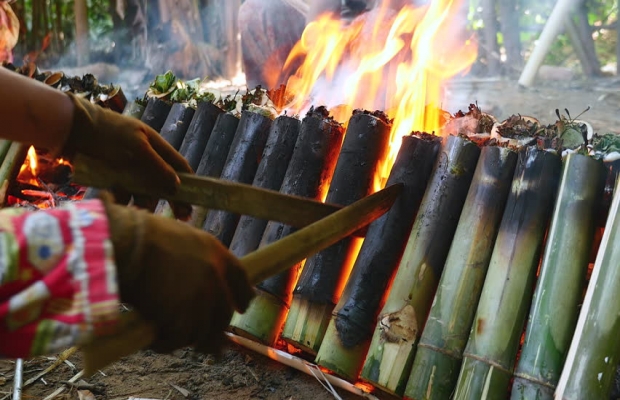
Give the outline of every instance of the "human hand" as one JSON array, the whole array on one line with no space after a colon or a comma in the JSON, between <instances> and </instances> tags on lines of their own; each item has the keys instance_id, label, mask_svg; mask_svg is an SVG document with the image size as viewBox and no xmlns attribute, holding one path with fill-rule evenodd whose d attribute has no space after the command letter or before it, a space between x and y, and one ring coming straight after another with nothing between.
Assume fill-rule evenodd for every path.
<instances>
[{"instance_id":1,"label":"human hand","mask_svg":"<svg viewBox=\"0 0 620 400\"><path fill-rule=\"evenodd\" d=\"M74 105L74 112L71 131L62 151L62 156L70 159L78 152L103 162L110 168L127 173L136 175L151 189L158 192L174 193L180 183L176 172L193 172L185 159L154 130L139 120L122 115L93 104L89 101L68 93ZM176 218L187 219L191 213L191 206L183 204L172 204ZM156 203L158 199L150 199L143 196L134 196L134 202L137 206L146 207ZM118 197L129 197L119 188L110 188Z\"/></svg>"},{"instance_id":2,"label":"human hand","mask_svg":"<svg viewBox=\"0 0 620 400\"><path fill-rule=\"evenodd\" d=\"M144 211L117 205L104 199L116 261L121 301L133 306L142 318L156 327L156 339L151 349L160 352L169 352L182 347L191 346L204 353L218 353L225 338L224 331L228 326L234 310L244 312L254 294L245 272L235 257L213 236L182 222L150 214Z\"/></svg>"}]
</instances>

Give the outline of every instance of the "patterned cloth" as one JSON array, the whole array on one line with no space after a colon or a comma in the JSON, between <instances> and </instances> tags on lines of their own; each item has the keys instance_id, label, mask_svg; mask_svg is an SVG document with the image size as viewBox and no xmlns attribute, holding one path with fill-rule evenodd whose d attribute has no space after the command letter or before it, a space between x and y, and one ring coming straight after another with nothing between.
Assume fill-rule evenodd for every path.
<instances>
[{"instance_id":1,"label":"patterned cloth","mask_svg":"<svg viewBox=\"0 0 620 400\"><path fill-rule=\"evenodd\" d=\"M13 55L12 51L17 43L19 34L19 28L20 26L19 21L8 2L4 1L0 1L0 61L13 62Z\"/></svg>"},{"instance_id":2,"label":"patterned cloth","mask_svg":"<svg viewBox=\"0 0 620 400\"><path fill-rule=\"evenodd\" d=\"M0 357L23 358L59 352L71 346L80 344L113 331L117 323L119 302L115 267L107 220L103 205L98 199L80 202L70 203L61 208L31 212L16 208L0 210Z\"/></svg>"}]
</instances>

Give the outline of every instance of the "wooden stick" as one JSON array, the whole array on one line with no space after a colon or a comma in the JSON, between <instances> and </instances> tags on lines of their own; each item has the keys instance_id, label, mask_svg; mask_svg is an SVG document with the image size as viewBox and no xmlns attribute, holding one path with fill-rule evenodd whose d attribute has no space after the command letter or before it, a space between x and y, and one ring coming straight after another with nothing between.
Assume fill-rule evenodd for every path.
<instances>
[{"instance_id":1,"label":"wooden stick","mask_svg":"<svg viewBox=\"0 0 620 400\"><path fill-rule=\"evenodd\" d=\"M251 283L255 284L283 271L311 255L327 247L367 225L388 211L403 189L402 184L391 186L361 200L268 246L262 248L242 258L241 263L246 270ZM156 334L155 327L144 320L134 311L122 315L119 333L98 340L83 347L85 369L87 376L124 356L129 355L147 347L154 341Z\"/></svg>"}]
</instances>

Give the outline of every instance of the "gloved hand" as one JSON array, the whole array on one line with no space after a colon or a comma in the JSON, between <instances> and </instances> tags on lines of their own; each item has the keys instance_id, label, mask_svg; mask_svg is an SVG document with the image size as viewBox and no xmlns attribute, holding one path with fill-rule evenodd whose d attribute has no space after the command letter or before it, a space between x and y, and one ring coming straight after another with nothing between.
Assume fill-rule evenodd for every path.
<instances>
[{"instance_id":1,"label":"gloved hand","mask_svg":"<svg viewBox=\"0 0 620 400\"><path fill-rule=\"evenodd\" d=\"M111 168L138 175L145 183L155 190L174 193L178 187L179 181L176 172L192 172L188 162L154 130L139 120L122 115L93 104L89 101L67 93L72 100L75 108L71 132L61 152L63 157L70 159L78 152L104 162ZM187 219L191 213L191 206L182 204L173 204L176 218ZM143 196L133 196L136 206L145 207L156 203L158 199L148 199ZM109 188L115 190L118 200L123 191L118 188Z\"/></svg>"},{"instance_id":2,"label":"gloved hand","mask_svg":"<svg viewBox=\"0 0 620 400\"><path fill-rule=\"evenodd\" d=\"M117 205L110 200L104 198L117 267L121 301L133 306L143 319L154 324L157 332L153 350L160 352L169 352L182 347L191 346L204 353L213 353L219 350L224 339L224 331L228 326L234 310L244 312L254 294L245 272L240 266L238 260L214 237L185 223L151 214L145 211Z\"/></svg>"}]
</instances>

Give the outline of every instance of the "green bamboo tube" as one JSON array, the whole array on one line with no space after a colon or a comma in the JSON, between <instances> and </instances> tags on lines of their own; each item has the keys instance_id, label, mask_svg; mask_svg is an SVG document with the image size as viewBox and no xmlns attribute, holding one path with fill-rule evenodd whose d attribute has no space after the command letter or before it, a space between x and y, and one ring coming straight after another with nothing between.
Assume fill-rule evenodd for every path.
<instances>
[{"instance_id":1,"label":"green bamboo tube","mask_svg":"<svg viewBox=\"0 0 620 400\"><path fill-rule=\"evenodd\" d=\"M409 238L385 305L379 315L379 321L374 330L372 341L361 374L362 379L369 382L387 392L402 395L411 369L418 333L424 325L448 252L461 213L480 153L480 148L468 139L458 136L449 136L441 149Z\"/></svg>"},{"instance_id":2,"label":"green bamboo tube","mask_svg":"<svg viewBox=\"0 0 620 400\"><path fill-rule=\"evenodd\" d=\"M12 142L13 141L2 139L0 139L0 163L3 162L7 155L11 146Z\"/></svg>"},{"instance_id":3,"label":"green bamboo tube","mask_svg":"<svg viewBox=\"0 0 620 400\"><path fill-rule=\"evenodd\" d=\"M5 207L7 198L6 194L9 188L10 183L13 182L19 173L20 169L26 158L30 145L17 142L11 142L10 146L0 166L0 205Z\"/></svg>"},{"instance_id":4,"label":"green bamboo tube","mask_svg":"<svg viewBox=\"0 0 620 400\"><path fill-rule=\"evenodd\" d=\"M581 302L594 234L597 207L604 188L605 169L603 163L588 156L570 153L564 162L562 178L548 236L537 285L534 294L524 342L516 369L511 398L524 400L533 399L553 399L553 392L558 382L578 317L579 303Z\"/></svg>"},{"instance_id":5,"label":"green bamboo tube","mask_svg":"<svg viewBox=\"0 0 620 400\"><path fill-rule=\"evenodd\" d=\"M493 247L509 193L517 160L517 152L505 147L485 146L482 150L477 166L438 287L428 320L421 336L405 392L405 397L411 399L440 399L449 398L456 384L461 364L462 354L466 344L490 260Z\"/></svg>"},{"instance_id":6,"label":"green bamboo tube","mask_svg":"<svg viewBox=\"0 0 620 400\"><path fill-rule=\"evenodd\" d=\"M463 361L455 392L455 399L486 399L507 398L509 391L509 385L532 293L536 270L539 263L542 244L552 210L561 170L561 159L555 152L540 150L534 145L521 150L511 189L491 258L482 292L463 357Z\"/></svg>"},{"instance_id":7,"label":"green bamboo tube","mask_svg":"<svg viewBox=\"0 0 620 400\"><path fill-rule=\"evenodd\" d=\"M620 303L617 299L620 288L620 270L617 263L620 258L620 180L617 179L611 206L604 233L578 319L576 327L555 394L555 399L567 400L574 399L607 399L611 390L620 354Z\"/></svg>"}]
</instances>

